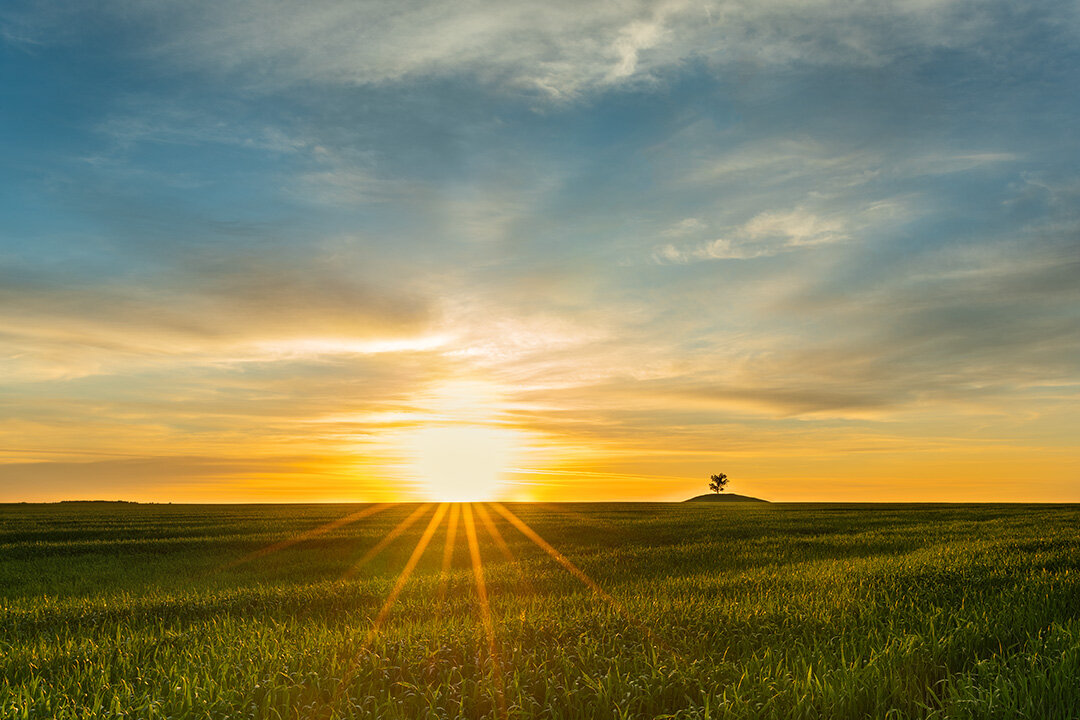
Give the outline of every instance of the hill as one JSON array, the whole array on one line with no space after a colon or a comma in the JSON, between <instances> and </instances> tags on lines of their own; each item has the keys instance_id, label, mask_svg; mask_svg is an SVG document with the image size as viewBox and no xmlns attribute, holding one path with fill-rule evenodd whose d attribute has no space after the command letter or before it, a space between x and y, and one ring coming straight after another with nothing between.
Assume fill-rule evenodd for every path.
<instances>
[{"instance_id":1,"label":"hill","mask_svg":"<svg viewBox=\"0 0 1080 720\"><path fill-rule=\"evenodd\" d=\"M757 498L742 495L725 493L725 494L708 493L691 498L683 502L744 502L767 503L768 501Z\"/></svg>"}]
</instances>

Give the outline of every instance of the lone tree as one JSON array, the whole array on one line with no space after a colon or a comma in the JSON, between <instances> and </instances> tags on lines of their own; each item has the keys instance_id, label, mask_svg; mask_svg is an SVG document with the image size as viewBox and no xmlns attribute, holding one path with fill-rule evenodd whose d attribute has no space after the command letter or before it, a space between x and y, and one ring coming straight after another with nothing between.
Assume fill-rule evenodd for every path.
<instances>
[{"instance_id":1,"label":"lone tree","mask_svg":"<svg viewBox=\"0 0 1080 720\"><path fill-rule=\"evenodd\" d=\"M729 481L727 474L721 473L719 474L710 475L709 489L719 494L724 490Z\"/></svg>"}]
</instances>

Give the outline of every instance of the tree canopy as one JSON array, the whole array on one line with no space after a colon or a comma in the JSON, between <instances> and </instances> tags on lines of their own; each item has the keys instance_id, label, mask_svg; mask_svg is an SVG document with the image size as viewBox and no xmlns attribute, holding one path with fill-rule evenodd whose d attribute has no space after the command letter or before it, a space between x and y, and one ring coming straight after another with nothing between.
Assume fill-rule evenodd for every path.
<instances>
[{"instance_id":1,"label":"tree canopy","mask_svg":"<svg viewBox=\"0 0 1080 720\"><path fill-rule=\"evenodd\" d=\"M724 473L720 473L718 474L714 474L710 476L709 488L714 492L721 493L729 481L728 476Z\"/></svg>"}]
</instances>

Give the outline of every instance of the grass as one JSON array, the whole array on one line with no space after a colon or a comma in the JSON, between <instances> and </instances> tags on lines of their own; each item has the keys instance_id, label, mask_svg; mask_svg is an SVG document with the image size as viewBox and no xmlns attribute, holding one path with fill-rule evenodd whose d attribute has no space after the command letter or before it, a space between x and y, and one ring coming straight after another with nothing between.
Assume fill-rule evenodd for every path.
<instances>
[{"instance_id":1,"label":"grass","mask_svg":"<svg viewBox=\"0 0 1080 720\"><path fill-rule=\"evenodd\" d=\"M0 718L484 718L1080 718L1080 509L1074 506L774 505L507 505L510 511L560 552L571 568L541 548L491 506L487 512L506 545L494 541L478 510L475 529L491 622L486 628L465 528L458 527L448 574L442 572L448 512L377 633L373 625L436 509L428 508L362 567L354 566L418 507L398 505L267 554L256 551L362 509L358 506L200 506L73 504L0 506Z\"/></svg>"}]
</instances>

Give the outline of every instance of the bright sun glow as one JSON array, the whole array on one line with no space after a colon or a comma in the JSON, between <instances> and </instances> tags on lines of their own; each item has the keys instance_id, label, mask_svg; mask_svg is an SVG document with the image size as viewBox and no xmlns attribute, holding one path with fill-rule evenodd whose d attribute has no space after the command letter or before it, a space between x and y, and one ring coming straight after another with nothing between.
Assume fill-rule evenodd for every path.
<instances>
[{"instance_id":1,"label":"bright sun glow","mask_svg":"<svg viewBox=\"0 0 1080 720\"><path fill-rule=\"evenodd\" d=\"M510 430L478 426L423 427L412 435L412 471L426 486L427 493L432 499L440 501L475 501L492 499L501 485L503 474L510 464L515 448L515 434Z\"/></svg>"},{"instance_id":2,"label":"bright sun glow","mask_svg":"<svg viewBox=\"0 0 1080 720\"><path fill-rule=\"evenodd\" d=\"M497 424L501 405L498 393L493 386L483 382L459 380L447 383L420 401L428 410L424 424L408 433L405 439L409 475L422 486L430 499L438 501L477 501L494 499L520 446L521 432Z\"/></svg>"}]
</instances>

